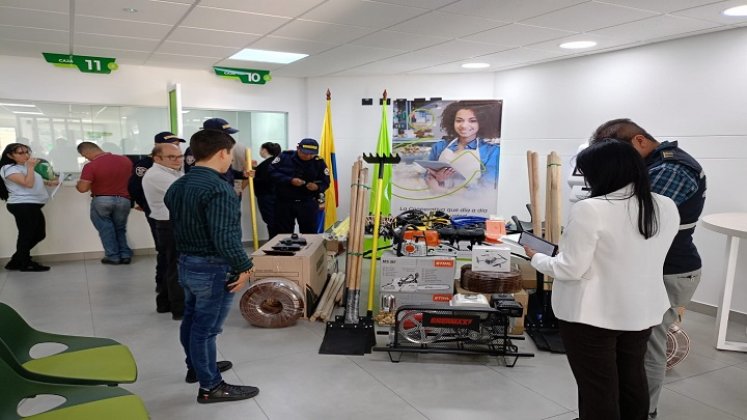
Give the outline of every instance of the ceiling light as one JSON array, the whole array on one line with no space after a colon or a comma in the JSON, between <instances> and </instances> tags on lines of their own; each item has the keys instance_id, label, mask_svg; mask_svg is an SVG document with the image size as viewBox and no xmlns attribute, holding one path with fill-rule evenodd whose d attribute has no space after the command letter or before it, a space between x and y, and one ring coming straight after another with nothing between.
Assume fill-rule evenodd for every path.
<instances>
[{"instance_id":1,"label":"ceiling light","mask_svg":"<svg viewBox=\"0 0 747 420\"><path fill-rule=\"evenodd\" d=\"M568 42L560 44L559 47L565 49L579 49L590 48L595 46L598 44L594 41L571 41L573 42Z\"/></svg>"},{"instance_id":2,"label":"ceiling light","mask_svg":"<svg viewBox=\"0 0 747 420\"><path fill-rule=\"evenodd\" d=\"M739 17L747 16L747 5L742 5L730 8L729 8L723 11L722 14L726 16Z\"/></svg>"},{"instance_id":3,"label":"ceiling light","mask_svg":"<svg viewBox=\"0 0 747 420\"><path fill-rule=\"evenodd\" d=\"M32 115L44 115L44 113L40 112L35 112L17 111L11 111L15 114Z\"/></svg>"},{"instance_id":4,"label":"ceiling light","mask_svg":"<svg viewBox=\"0 0 747 420\"><path fill-rule=\"evenodd\" d=\"M230 59L248 61L264 62L286 64L299 60L308 56L308 54L302 54L254 49L244 49L228 58Z\"/></svg>"},{"instance_id":5,"label":"ceiling light","mask_svg":"<svg viewBox=\"0 0 747 420\"><path fill-rule=\"evenodd\" d=\"M138 11L137 9L129 7L128 7L121 9L125 12L130 13L137 13Z\"/></svg>"},{"instance_id":6,"label":"ceiling light","mask_svg":"<svg viewBox=\"0 0 747 420\"><path fill-rule=\"evenodd\" d=\"M469 69L479 69L486 68L490 67L490 64L486 63L474 62L470 63L465 63L461 65L462 68Z\"/></svg>"},{"instance_id":7,"label":"ceiling light","mask_svg":"<svg viewBox=\"0 0 747 420\"><path fill-rule=\"evenodd\" d=\"M35 105L31 104L10 103L9 103L0 103L0 106L19 107L30 107L28 108L36 107Z\"/></svg>"}]
</instances>

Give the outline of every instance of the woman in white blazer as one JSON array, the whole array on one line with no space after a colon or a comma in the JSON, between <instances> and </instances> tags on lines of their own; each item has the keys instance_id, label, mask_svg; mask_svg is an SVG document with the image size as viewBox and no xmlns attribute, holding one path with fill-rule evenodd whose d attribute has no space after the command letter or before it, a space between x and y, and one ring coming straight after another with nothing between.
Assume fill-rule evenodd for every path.
<instances>
[{"instance_id":1,"label":"woman in white blazer","mask_svg":"<svg viewBox=\"0 0 747 420\"><path fill-rule=\"evenodd\" d=\"M651 192L649 179L643 160L631 145L612 139L605 139L581 151L576 158L576 165L591 190L591 197L572 206L568 224L559 243L559 252L555 258L526 249L532 265L539 271L554 278L552 302L554 313L560 321L560 332L578 388L580 420L647 420L649 404L644 359L651 327L659 324L670 305L662 278L664 259L678 229L679 219L677 208L671 199Z\"/></svg>"}]
</instances>

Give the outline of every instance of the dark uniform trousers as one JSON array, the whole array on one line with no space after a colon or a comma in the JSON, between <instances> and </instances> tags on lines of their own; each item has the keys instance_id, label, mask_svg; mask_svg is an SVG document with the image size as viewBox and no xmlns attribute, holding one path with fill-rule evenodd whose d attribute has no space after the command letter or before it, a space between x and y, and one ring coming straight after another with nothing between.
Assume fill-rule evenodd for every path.
<instances>
[{"instance_id":1,"label":"dark uniform trousers","mask_svg":"<svg viewBox=\"0 0 747 420\"><path fill-rule=\"evenodd\" d=\"M159 259L162 258L163 270L163 284L157 296L157 305L160 307L168 307L173 315L181 316L184 312L184 291L178 281L178 271L177 264L178 258L172 226L170 221L163 221L157 220L155 222L157 229L157 250Z\"/></svg>"},{"instance_id":2,"label":"dark uniform trousers","mask_svg":"<svg viewBox=\"0 0 747 420\"><path fill-rule=\"evenodd\" d=\"M302 199L290 199L277 196L275 207L276 216L275 223L278 234L289 234L294 232L295 222L297 220L300 233L309 234L317 233L319 205L316 199L311 197Z\"/></svg>"}]
</instances>

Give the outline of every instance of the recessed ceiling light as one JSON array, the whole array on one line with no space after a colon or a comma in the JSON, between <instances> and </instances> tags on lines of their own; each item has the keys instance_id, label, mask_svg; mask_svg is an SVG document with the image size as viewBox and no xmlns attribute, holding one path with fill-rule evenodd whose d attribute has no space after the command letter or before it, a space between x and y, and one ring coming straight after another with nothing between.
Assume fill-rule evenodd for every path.
<instances>
[{"instance_id":1,"label":"recessed ceiling light","mask_svg":"<svg viewBox=\"0 0 747 420\"><path fill-rule=\"evenodd\" d=\"M461 65L462 68L471 69L479 69L486 68L490 67L490 64L486 63L474 62L470 63L465 63Z\"/></svg>"},{"instance_id":2,"label":"recessed ceiling light","mask_svg":"<svg viewBox=\"0 0 747 420\"><path fill-rule=\"evenodd\" d=\"M45 115L41 112L35 112L17 111L11 111L15 114L30 115Z\"/></svg>"},{"instance_id":3,"label":"recessed ceiling light","mask_svg":"<svg viewBox=\"0 0 747 420\"><path fill-rule=\"evenodd\" d=\"M35 105L31 104L10 103L9 103L0 103L0 106L19 107L26 107L31 108L36 107Z\"/></svg>"},{"instance_id":4,"label":"recessed ceiling light","mask_svg":"<svg viewBox=\"0 0 747 420\"><path fill-rule=\"evenodd\" d=\"M559 47L565 49L579 49L590 48L595 46L598 44L594 41L571 41L573 42L568 42L560 44Z\"/></svg>"},{"instance_id":5,"label":"recessed ceiling light","mask_svg":"<svg viewBox=\"0 0 747 420\"><path fill-rule=\"evenodd\" d=\"M138 11L137 9L129 7L128 7L121 9L125 12L130 13L137 13Z\"/></svg>"},{"instance_id":6,"label":"recessed ceiling light","mask_svg":"<svg viewBox=\"0 0 747 420\"><path fill-rule=\"evenodd\" d=\"M303 54L283 52L265 50L251 49L244 49L228 58L230 59L248 61L264 62L286 64L294 62L308 56L308 54Z\"/></svg>"},{"instance_id":7,"label":"recessed ceiling light","mask_svg":"<svg viewBox=\"0 0 747 420\"><path fill-rule=\"evenodd\" d=\"M732 7L727 9L722 12L722 14L726 16L739 17L747 16L747 5L739 5L741 6Z\"/></svg>"}]
</instances>

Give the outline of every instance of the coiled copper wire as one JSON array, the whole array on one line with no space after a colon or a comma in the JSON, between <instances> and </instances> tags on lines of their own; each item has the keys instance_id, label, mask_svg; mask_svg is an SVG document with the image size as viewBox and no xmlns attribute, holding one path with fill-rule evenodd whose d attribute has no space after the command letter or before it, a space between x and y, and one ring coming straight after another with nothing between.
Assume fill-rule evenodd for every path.
<instances>
[{"instance_id":1,"label":"coiled copper wire","mask_svg":"<svg viewBox=\"0 0 747 420\"><path fill-rule=\"evenodd\" d=\"M304 308L303 293L301 288L293 281L282 278L266 278L253 283L243 295L240 302L240 309L243 317L252 325L267 328L281 328L293 325L303 314Z\"/></svg>"},{"instance_id":2,"label":"coiled copper wire","mask_svg":"<svg viewBox=\"0 0 747 420\"><path fill-rule=\"evenodd\" d=\"M522 278L521 273L517 270L512 270L509 272L490 272L482 271L476 272L471 270L472 264L466 264L461 268L460 283L462 288L469 291L481 293L515 293L522 290Z\"/></svg>"}]
</instances>

